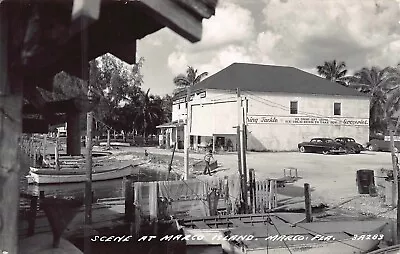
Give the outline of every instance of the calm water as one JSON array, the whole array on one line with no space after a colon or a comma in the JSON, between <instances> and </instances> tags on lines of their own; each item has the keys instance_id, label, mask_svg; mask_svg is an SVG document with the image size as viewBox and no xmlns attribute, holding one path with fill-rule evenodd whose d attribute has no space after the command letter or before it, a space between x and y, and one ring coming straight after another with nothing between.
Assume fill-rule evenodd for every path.
<instances>
[{"instance_id":1,"label":"calm water","mask_svg":"<svg viewBox=\"0 0 400 254\"><path fill-rule=\"evenodd\" d=\"M28 185L27 181L25 177L29 171L29 166L32 165L33 161L29 156L21 153L21 163L20 190L27 193L33 194L37 194L41 191L45 191L45 195L55 195L63 197L77 197L81 198L84 196L85 188L85 183L58 184L42 185L39 186L34 184ZM92 183L92 188L94 192L94 199L105 198L119 197L123 196L123 183L122 179L117 179L115 180L101 181ZM134 181L141 181L145 182L148 181L165 180L167 176L167 173L148 169L141 169L138 174L134 175Z\"/></svg>"}]
</instances>

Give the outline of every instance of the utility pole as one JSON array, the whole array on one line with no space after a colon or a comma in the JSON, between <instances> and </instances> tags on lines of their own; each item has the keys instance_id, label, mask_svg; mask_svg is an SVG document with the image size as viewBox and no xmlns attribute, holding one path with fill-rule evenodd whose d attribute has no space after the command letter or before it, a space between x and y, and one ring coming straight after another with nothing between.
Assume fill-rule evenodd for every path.
<instances>
[{"instance_id":1,"label":"utility pole","mask_svg":"<svg viewBox=\"0 0 400 254\"><path fill-rule=\"evenodd\" d=\"M241 89L237 88L237 105L238 109L237 114L238 118L237 133L237 139L238 167L239 174L240 178L242 195L242 200L244 204L246 203L246 199L245 198L247 193L245 193L245 189L243 176L242 165L242 147L241 143L242 139L242 134L241 130L242 126L242 107L240 90Z\"/></svg>"},{"instance_id":2,"label":"utility pole","mask_svg":"<svg viewBox=\"0 0 400 254\"><path fill-rule=\"evenodd\" d=\"M245 118L246 120L246 105L243 105L243 100L241 100L241 111L242 115L241 122L241 127L242 127L240 131L241 133L241 147L242 167L243 179L244 197L246 209L246 213L247 212L248 206L248 195L247 174L247 157L246 153L247 149L247 128Z\"/></svg>"},{"instance_id":3,"label":"utility pole","mask_svg":"<svg viewBox=\"0 0 400 254\"><path fill-rule=\"evenodd\" d=\"M190 137L191 117L191 110L190 99L191 87L187 85L186 92L187 90L186 101L186 123L184 126L184 180L187 180L189 177L189 155Z\"/></svg>"},{"instance_id":4,"label":"utility pole","mask_svg":"<svg viewBox=\"0 0 400 254\"><path fill-rule=\"evenodd\" d=\"M400 204L400 197L399 180L398 169L399 171L398 164L398 157L396 156L395 149L394 137L399 127L400 121L400 117L397 117L397 122L394 129L392 128L393 126L391 122L389 125L391 153L393 169L394 186L392 194L392 203L393 207L399 206L397 205ZM394 243L397 244L399 239L400 239L400 209L397 209L397 216L396 231L394 239Z\"/></svg>"}]
</instances>

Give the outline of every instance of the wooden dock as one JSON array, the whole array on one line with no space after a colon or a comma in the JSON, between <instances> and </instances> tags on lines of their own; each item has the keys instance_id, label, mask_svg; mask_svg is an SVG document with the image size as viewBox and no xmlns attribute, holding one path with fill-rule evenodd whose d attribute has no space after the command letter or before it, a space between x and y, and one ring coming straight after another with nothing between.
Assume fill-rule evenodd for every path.
<instances>
[{"instance_id":1,"label":"wooden dock","mask_svg":"<svg viewBox=\"0 0 400 254\"><path fill-rule=\"evenodd\" d=\"M53 236L50 234L37 234L37 235L24 239L19 243L19 253L24 254L39 254L37 253L44 254L82 254L84 253L71 243L65 239L61 239L58 247L56 248L53 247L52 242Z\"/></svg>"},{"instance_id":2,"label":"wooden dock","mask_svg":"<svg viewBox=\"0 0 400 254\"><path fill-rule=\"evenodd\" d=\"M98 234L98 230L99 231L106 229L110 229L122 226L127 225L124 220L125 213L125 208L124 204L107 205L99 204L93 204L92 209L92 235ZM83 232L84 218L84 207L82 207L68 226L63 235L64 238L77 237L82 236ZM34 228L34 234L42 234L44 233L51 234L52 232L49 222L47 218L43 213L39 212L36 218ZM19 237L23 239L24 238L28 237L29 222L25 220L19 220Z\"/></svg>"}]
</instances>

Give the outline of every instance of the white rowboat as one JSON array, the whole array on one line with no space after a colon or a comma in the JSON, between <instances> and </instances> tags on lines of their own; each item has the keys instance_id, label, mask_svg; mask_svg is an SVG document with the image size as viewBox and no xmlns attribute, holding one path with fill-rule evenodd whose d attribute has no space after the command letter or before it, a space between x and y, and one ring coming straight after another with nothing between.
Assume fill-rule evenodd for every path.
<instances>
[{"instance_id":1,"label":"white rowboat","mask_svg":"<svg viewBox=\"0 0 400 254\"><path fill-rule=\"evenodd\" d=\"M86 181L86 171L81 169L64 169L60 170L35 168L31 167L29 174L25 177L28 179L28 183L43 184L50 184L73 183L80 183ZM133 174L135 170L135 167L145 164L147 162L132 164L134 163L126 161L128 162L119 162L114 165L110 165L106 167L94 167L92 174L92 182L101 181L122 178Z\"/></svg>"}]
</instances>

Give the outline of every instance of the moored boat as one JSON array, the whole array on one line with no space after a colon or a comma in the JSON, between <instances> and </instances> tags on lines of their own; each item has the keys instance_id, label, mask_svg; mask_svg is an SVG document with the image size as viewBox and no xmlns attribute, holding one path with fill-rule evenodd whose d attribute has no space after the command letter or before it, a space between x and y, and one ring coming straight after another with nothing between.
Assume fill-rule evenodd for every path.
<instances>
[{"instance_id":1,"label":"moored boat","mask_svg":"<svg viewBox=\"0 0 400 254\"><path fill-rule=\"evenodd\" d=\"M83 169L64 169L60 170L41 168L31 168L30 173L26 176L28 183L43 184L49 184L72 183L78 183L86 181L86 171ZM92 181L101 181L121 178L133 174L135 167L145 164L147 162L140 162L134 163L130 161L123 161L106 166L94 167L92 173Z\"/></svg>"},{"instance_id":2,"label":"moored boat","mask_svg":"<svg viewBox=\"0 0 400 254\"><path fill-rule=\"evenodd\" d=\"M219 216L218 218L196 219L186 220L183 225L187 228L196 228L189 231L192 235L194 229L197 234L203 235L202 231L206 232L212 229L218 228L220 230L225 227L224 234L230 247L223 249L228 253L236 253L240 250L245 253L260 254L268 253L283 254L290 253L317 254L321 253L342 254L361 254L375 249L384 236L382 232L388 223L385 221L350 221L316 222L306 223L300 218L305 216L301 214L279 213L272 214L260 214L228 216ZM190 244L196 246L195 241L191 241ZM210 239L204 242L212 242ZM189 244L187 248L191 248Z\"/></svg>"},{"instance_id":3,"label":"moored boat","mask_svg":"<svg viewBox=\"0 0 400 254\"><path fill-rule=\"evenodd\" d=\"M385 248L379 249L368 253L371 254L399 254L400 252L400 245L392 245L394 246L390 246Z\"/></svg>"}]
</instances>

